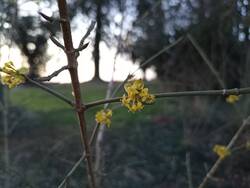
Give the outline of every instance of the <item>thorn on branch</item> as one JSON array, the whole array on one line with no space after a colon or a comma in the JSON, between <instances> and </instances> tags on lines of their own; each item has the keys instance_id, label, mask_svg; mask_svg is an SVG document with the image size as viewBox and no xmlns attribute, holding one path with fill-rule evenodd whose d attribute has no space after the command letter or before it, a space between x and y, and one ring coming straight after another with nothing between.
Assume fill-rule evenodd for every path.
<instances>
[{"instance_id":1,"label":"thorn on branch","mask_svg":"<svg viewBox=\"0 0 250 188\"><path fill-rule=\"evenodd\" d=\"M54 72L50 75L46 77L42 77L35 80L39 81L49 81L54 77L58 76L61 72L67 69L68 69L68 65L67 65L65 66L64 66Z\"/></svg>"},{"instance_id":2,"label":"thorn on branch","mask_svg":"<svg viewBox=\"0 0 250 188\"><path fill-rule=\"evenodd\" d=\"M77 48L81 48L84 44L85 39L89 36L92 30L94 29L96 21L95 23L95 21L91 21L91 22L90 26L89 26L87 31L83 37L82 38L79 44L79 47Z\"/></svg>"},{"instance_id":3,"label":"thorn on branch","mask_svg":"<svg viewBox=\"0 0 250 188\"><path fill-rule=\"evenodd\" d=\"M76 49L77 52L78 50L78 52L83 50L88 47L89 43L89 42L85 44Z\"/></svg>"},{"instance_id":4,"label":"thorn on branch","mask_svg":"<svg viewBox=\"0 0 250 188\"><path fill-rule=\"evenodd\" d=\"M88 43L84 44L85 39L89 36L92 30L94 29L95 25L95 21L91 21L91 22L90 26L89 26L87 31L83 37L82 38L77 49L75 49L75 53L76 53L75 57L78 58L80 54L79 52L85 49L90 44Z\"/></svg>"},{"instance_id":5,"label":"thorn on branch","mask_svg":"<svg viewBox=\"0 0 250 188\"><path fill-rule=\"evenodd\" d=\"M39 11L40 12L38 12L40 16L44 18L44 19L50 23L53 23L55 21L53 17L48 16L45 14Z\"/></svg>"},{"instance_id":6,"label":"thorn on branch","mask_svg":"<svg viewBox=\"0 0 250 188\"><path fill-rule=\"evenodd\" d=\"M53 36L51 34L50 38L53 43L57 46L63 50L65 50L64 46Z\"/></svg>"}]
</instances>

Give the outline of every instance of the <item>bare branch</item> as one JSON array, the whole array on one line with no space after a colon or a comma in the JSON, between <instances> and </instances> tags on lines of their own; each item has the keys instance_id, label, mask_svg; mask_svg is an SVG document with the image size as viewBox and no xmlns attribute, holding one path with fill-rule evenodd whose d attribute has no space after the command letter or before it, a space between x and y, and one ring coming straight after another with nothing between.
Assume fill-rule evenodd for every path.
<instances>
[{"instance_id":1,"label":"bare branch","mask_svg":"<svg viewBox=\"0 0 250 188\"><path fill-rule=\"evenodd\" d=\"M64 66L59 69L55 71L50 75L46 77L42 77L35 79L38 81L49 81L53 78L57 76L63 71L68 69L68 65L67 65L65 66Z\"/></svg>"},{"instance_id":2,"label":"bare branch","mask_svg":"<svg viewBox=\"0 0 250 188\"><path fill-rule=\"evenodd\" d=\"M65 50L65 47L58 41L60 40L58 40L53 36L51 34L50 38L53 43L57 46L63 50Z\"/></svg>"},{"instance_id":3,"label":"bare branch","mask_svg":"<svg viewBox=\"0 0 250 188\"><path fill-rule=\"evenodd\" d=\"M64 185L65 185L68 179L71 176L81 163L86 157L85 151L84 153L81 157L74 165L64 178L61 182L59 186L58 187L58 188L62 188L63 186ZM99 129L99 125L97 122L90 138L89 145L92 145L94 140L96 136L97 130Z\"/></svg>"},{"instance_id":4,"label":"bare branch","mask_svg":"<svg viewBox=\"0 0 250 188\"><path fill-rule=\"evenodd\" d=\"M27 81L34 85L35 85L40 88L44 90L58 98L62 100L68 104L73 107L75 107L75 105L71 100L67 98L63 95L54 90L53 90L38 82L34 80L33 80L25 75L23 75Z\"/></svg>"},{"instance_id":5,"label":"bare branch","mask_svg":"<svg viewBox=\"0 0 250 188\"><path fill-rule=\"evenodd\" d=\"M95 21L91 21L91 22L90 26L89 26L87 31L83 37L82 38L79 44L78 50L79 49L83 46L84 46L84 42L86 38L90 35L91 31L94 29L96 21L95 23Z\"/></svg>"},{"instance_id":6,"label":"bare branch","mask_svg":"<svg viewBox=\"0 0 250 188\"><path fill-rule=\"evenodd\" d=\"M214 67L212 63L209 59L205 53L194 38L193 38L191 34L188 34L187 36L189 40L190 40L192 44L199 53L200 55L203 59L209 68L216 78L222 88L225 88L226 87L222 79L221 79L219 74Z\"/></svg>"},{"instance_id":7,"label":"bare branch","mask_svg":"<svg viewBox=\"0 0 250 188\"><path fill-rule=\"evenodd\" d=\"M85 34L82 38L77 49L75 49L75 51L76 55L75 53L76 58L78 58L80 54L80 51L84 50L89 44L89 43L84 44L85 39L89 36L92 30L94 29L95 25L95 21L94 22L93 20L88 28L87 32Z\"/></svg>"},{"instance_id":8,"label":"bare branch","mask_svg":"<svg viewBox=\"0 0 250 188\"><path fill-rule=\"evenodd\" d=\"M67 174L63 180L58 187L58 188L62 188L65 183L66 183L68 179L78 167L85 158L85 153L75 164L72 168Z\"/></svg>"},{"instance_id":9,"label":"bare branch","mask_svg":"<svg viewBox=\"0 0 250 188\"><path fill-rule=\"evenodd\" d=\"M88 47L89 43L89 42L81 46L74 51L78 52L81 51Z\"/></svg>"},{"instance_id":10,"label":"bare branch","mask_svg":"<svg viewBox=\"0 0 250 188\"><path fill-rule=\"evenodd\" d=\"M13 122L12 123L11 127L9 128L8 135L10 135L20 123L26 116L26 114L24 115L23 113L21 116L17 118L18 119Z\"/></svg>"},{"instance_id":11,"label":"bare branch","mask_svg":"<svg viewBox=\"0 0 250 188\"><path fill-rule=\"evenodd\" d=\"M193 188L192 173L191 165L190 154L188 151L186 154L186 168L187 172L188 186L189 188Z\"/></svg>"},{"instance_id":12,"label":"bare branch","mask_svg":"<svg viewBox=\"0 0 250 188\"><path fill-rule=\"evenodd\" d=\"M53 17L50 17L43 13L39 11L39 13L38 11L39 15L43 17L44 19L50 23L53 23L55 21Z\"/></svg>"},{"instance_id":13,"label":"bare branch","mask_svg":"<svg viewBox=\"0 0 250 188\"><path fill-rule=\"evenodd\" d=\"M92 160L90 148L88 140L87 131L87 127L85 117L85 110L84 104L82 104L80 85L78 76L77 65L77 61L74 47L73 46L71 31L69 18L66 0L57 0L61 23L61 29L62 31L65 48L65 52L67 57L70 76L71 76L71 84L73 89L75 102L76 112L78 119L81 136L82 146L83 144L84 152L82 153L86 153L86 161L88 178L90 187L92 188L96 188L95 177L93 171L92 164Z\"/></svg>"},{"instance_id":14,"label":"bare branch","mask_svg":"<svg viewBox=\"0 0 250 188\"><path fill-rule=\"evenodd\" d=\"M179 38L171 44L162 48L161 50L156 53L148 59L138 67L139 68L135 70L132 74L132 75L136 74L134 73L137 72L139 69L144 67L151 62L160 55L176 45L184 39L184 37L181 37Z\"/></svg>"},{"instance_id":15,"label":"bare branch","mask_svg":"<svg viewBox=\"0 0 250 188\"><path fill-rule=\"evenodd\" d=\"M128 75L126 79L117 86L111 96L114 97L115 95L128 80L132 78L137 71L141 68L145 66L151 62L160 55L176 45L184 39L184 37L181 37L176 40L176 41L169 45L164 47L159 51L152 56L143 63L131 74Z\"/></svg>"},{"instance_id":16,"label":"bare branch","mask_svg":"<svg viewBox=\"0 0 250 188\"><path fill-rule=\"evenodd\" d=\"M214 174L222 162L224 160L221 158L219 158L214 164L207 174L206 175L202 182L199 186L198 188L204 188L206 185L208 181ZM227 146L228 149L231 149L234 144L246 126L250 124L250 116L248 116L246 120L244 120L242 124L237 131Z\"/></svg>"},{"instance_id":17,"label":"bare branch","mask_svg":"<svg viewBox=\"0 0 250 188\"><path fill-rule=\"evenodd\" d=\"M82 46L76 49L75 50L75 54L76 58L78 58L80 54L79 52L85 49L85 47L86 49L89 44L90 43L88 43L87 43Z\"/></svg>"},{"instance_id":18,"label":"bare branch","mask_svg":"<svg viewBox=\"0 0 250 188\"><path fill-rule=\"evenodd\" d=\"M112 93L111 97L114 97L118 91L122 88L127 81L133 78L133 75L131 74L129 74L126 79L117 86Z\"/></svg>"}]
</instances>

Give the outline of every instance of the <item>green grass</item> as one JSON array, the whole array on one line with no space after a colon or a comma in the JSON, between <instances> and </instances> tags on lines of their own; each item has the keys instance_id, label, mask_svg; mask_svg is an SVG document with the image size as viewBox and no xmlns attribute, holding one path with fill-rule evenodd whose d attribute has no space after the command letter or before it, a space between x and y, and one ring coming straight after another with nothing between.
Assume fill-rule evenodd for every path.
<instances>
[{"instance_id":1,"label":"green grass","mask_svg":"<svg viewBox=\"0 0 250 188\"><path fill-rule=\"evenodd\" d=\"M20 87L10 91L10 97L12 105L20 107L27 111L31 111L37 114L41 117L42 124L53 125L71 125L77 123L75 114L73 113L73 109L67 104L48 93L47 92L35 87ZM171 109L165 107L169 105L169 102L165 100L160 100L154 105L147 105L143 111L135 113L128 112L128 110L124 108L119 104L111 104L115 109L113 113L113 118L112 122L118 126L123 124L123 122L130 122L139 121L143 120L150 119L156 114L162 113L164 111ZM81 85L81 89L84 101L89 102L105 98L107 83L88 82ZM71 86L68 84L52 84L48 86L56 90L69 98L73 100L73 97L71 93ZM94 123L94 116L96 112L104 106L98 106L87 111L86 117L88 124L93 125ZM152 83L146 85L152 90L156 92L158 85L156 84L152 85Z\"/></svg>"}]
</instances>

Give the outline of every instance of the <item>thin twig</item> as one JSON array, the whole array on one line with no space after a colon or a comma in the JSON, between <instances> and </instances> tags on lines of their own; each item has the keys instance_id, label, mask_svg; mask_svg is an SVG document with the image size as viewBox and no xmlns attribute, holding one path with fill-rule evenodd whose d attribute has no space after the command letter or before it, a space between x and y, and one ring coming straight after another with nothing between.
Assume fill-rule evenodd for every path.
<instances>
[{"instance_id":1,"label":"thin twig","mask_svg":"<svg viewBox=\"0 0 250 188\"><path fill-rule=\"evenodd\" d=\"M177 97L196 96L209 96L220 95L224 96L231 95L239 95L250 94L250 87L246 88L242 88L238 89L237 88L233 89L213 90L195 91L190 91L174 92L160 93L152 94L156 97L154 98L162 98L173 97ZM109 99L96 101L85 104L86 109L90 108L91 107L107 103L111 103L120 102L120 101L122 97L117 97L115 98L111 98Z\"/></svg>"},{"instance_id":2,"label":"thin twig","mask_svg":"<svg viewBox=\"0 0 250 188\"><path fill-rule=\"evenodd\" d=\"M184 37L181 37L176 40L176 41L169 45L164 47L159 51L153 55L139 66L133 73L128 75L126 79L117 86L111 96L114 97L115 95L129 79L131 79L138 70L144 67L151 62L160 55L176 45L184 39Z\"/></svg>"},{"instance_id":3,"label":"thin twig","mask_svg":"<svg viewBox=\"0 0 250 188\"><path fill-rule=\"evenodd\" d=\"M94 29L96 21L95 23L95 21L91 21L91 22L90 26L89 26L87 31L83 37L82 38L79 44L79 47L78 48L82 47L84 44L84 42L88 36L89 36L93 29Z\"/></svg>"},{"instance_id":4,"label":"thin twig","mask_svg":"<svg viewBox=\"0 0 250 188\"><path fill-rule=\"evenodd\" d=\"M139 69L144 67L155 59L160 55L165 52L171 48L175 46L184 39L183 35L182 37L180 37L175 41L169 45L168 45L164 47L159 51L152 56L140 65L140 67L137 67L139 68L135 70L132 74L132 75L136 74L134 73L137 72Z\"/></svg>"},{"instance_id":5,"label":"thin twig","mask_svg":"<svg viewBox=\"0 0 250 188\"><path fill-rule=\"evenodd\" d=\"M80 51L81 51L88 47L89 43L87 43L83 45L76 49L75 50L75 55L77 59L80 55Z\"/></svg>"},{"instance_id":6,"label":"thin twig","mask_svg":"<svg viewBox=\"0 0 250 188\"><path fill-rule=\"evenodd\" d=\"M57 70L53 72L53 73L46 77L42 77L35 79L38 81L49 81L53 78L57 76L63 71L68 69L68 65L67 65L65 66L64 66Z\"/></svg>"},{"instance_id":7,"label":"thin twig","mask_svg":"<svg viewBox=\"0 0 250 188\"><path fill-rule=\"evenodd\" d=\"M133 75L129 74L124 81L123 81L116 87L112 93L111 97L113 98L116 94L124 85L127 81L133 78Z\"/></svg>"},{"instance_id":8,"label":"thin twig","mask_svg":"<svg viewBox=\"0 0 250 188\"><path fill-rule=\"evenodd\" d=\"M199 188L204 188L206 185L208 181L214 174L218 168L221 163L224 159L220 158L214 163L214 164L210 170L208 172L202 182L198 187ZM250 124L250 116L249 116L245 119L247 120L244 120L242 124L237 131L227 146L228 149L231 149L234 144L246 126Z\"/></svg>"},{"instance_id":9,"label":"thin twig","mask_svg":"<svg viewBox=\"0 0 250 188\"><path fill-rule=\"evenodd\" d=\"M4 89L3 95L4 101L3 99L4 105L4 109L2 113L2 122L4 130L3 131L3 140L4 146L3 153L4 165L4 169L8 172L10 168L10 148L9 141L10 143L9 136L9 124L10 122L8 118L9 108L9 91ZM6 188L10 188L11 179L8 173L6 173L6 176L4 182L4 187Z\"/></svg>"},{"instance_id":10,"label":"thin twig","mask_svg":"<svg viewBox=\"0 0 250 188\"><path fill-rule=\"evenodd\" d=\"M21 116L16 119L16 120L12 122L10 129L9 127L8 135L11 135L12 133L19 124L20 126L20 122L26 117L26 113L25 116L23 113Z\"/></svg>"},{"instance_id":11,"label":"thin twig","mask_svg":"<svg viewBox=\"0 0 250 188\"><path fill-rule=\"evenodd\" d=\"M191 165L190 154L188 151L186 154L186 166L187 174L188 182L188 186L189 188L193 188L192 173Z\"/></svg>"},{"instance_id":12,"label":"thin twig","mask_svg":"<svg viewBox=\"0 0 250 188\"><path fill-rule=\"evenodd\" d=\"M85 44L76 49L75 48L75 52L78 52L83 50L88 47L89 43L89 42Z\"/></svg>"},{"instance_id":13,"label":"thin twig","mask_svg":"<svg viewBox=\"0 0 250 188\"><path fill-rule=\"evenodd\" d=\"M47 87L44 85L24 75L23 75L29 83L30 83L37 86L38 87L53 95L62 100L71 106L75 107L74 106L74 102L73 102L69 99L63 95L54 90L49 88L50 87Z\"/></svg>"},{"instance_id":14,"label":"thin twig","mask_svg":"<svg viewBox=\"0 0 250 188\"><path fill-rule=\"evenodd\" d=\"M199 45L197 41L193 38L191 34L188 34L187 37L191 42L192 44L199 53L207 65L218 81L221 87L224 88L226 87L222 79L221 79L219 74L214 67L212 63L207 56L203 50Z\"/></svg>"},{"instance_id":15,"label":"thin twig","mask_svg":"<svg viewBox=\"0 0 250 188\"><path fill-rule=\"evenodd\" d=\"M65 49L65 47L58 41L60 40L58 40L53 36L51 34L50 38L53 43L64 51Z\"/></svg>"},{"instance_id":16,"label":"thin twig","mask_svg":"<svg viewBox=\"0 0 250 188\"><path fill-rule=\"evenodd\" d=\"M92 30L94 29L96 21L95 23L95 21L91 21L91 22L90 26L89 26L87 31L83 37L82 38L79 44L78 48L75 49L75 54L76 58L78 58L80 54L80 51L84 50L89 44L89 43L84 44L85 39L89 36Z\"/></svg>"},{"instance_id":17,"label":"thin twig","mask_svg":"<svg viewBox=\"0 0 250 188\"><path fill-rule=\"evenodd\" d=\"M62 188L63 186L67 181L70 176L71 176L81 163L86 157L85 151L84 153L80 158L74 165L71 169L66 175L59 185L58 188ZM96 136L97 130L95 130L99 128L99 127L98 123L97 123L94 130L93 130L92 134L90 138L89 145L92 145L94 140Z\"/></svg>"},{"instance_id":18,"label":"thin twig","mask_svg":"<svg viewBox=\"0 0 250 188\"><path fill-rule=\"evenodd\" d=\"M39 15L43 17L44 19L50 23L53 23L54 22L54 18L46 15L46 14L43 13L39 11L39 13L38 11Z\"/></svg>"}]
</instances>

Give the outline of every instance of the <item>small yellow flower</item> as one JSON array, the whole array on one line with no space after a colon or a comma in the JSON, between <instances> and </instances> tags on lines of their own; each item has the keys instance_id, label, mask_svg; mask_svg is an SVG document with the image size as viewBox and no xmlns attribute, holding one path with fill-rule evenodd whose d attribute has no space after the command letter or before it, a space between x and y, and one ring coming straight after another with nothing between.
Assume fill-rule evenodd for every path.
<instances>
[{"instance_id":1,"label":"small yellow flower","mask_svg":"<svg viewBox=\"0 0 250 188\"><path fill-rule=\"evenodd\" d=\"M22 74L26 72L27 72L25 68L21 68L20 71L15 69L13 62L11 61L9 61L5 63L4 66L0 71L3 72L2 78L1 80L2 84L4 84L8 86L9 88L13 88L20 84L24 83L25 81L25 79L23 75Z\"/></svg>"},{"instance_id":2,"label":"small yellow flower","mask_svg":"<svg viewBox=\"0 0 250 188\"><path fill-rule=\"evenodd\" d=\"M103 110L101 110L96 113L95 118L96 122L100 124L104 124L109 128L111 123L112 111L113 110L107 109Z\"/></svg>"},{"instance_id":3,"label":"small yellow flower","mask_svg":"<svg viewBox=\"0 0 250 188\"><path fill-rule=\"evenodd\" d=\"M237 95L230 95L226 98L226 102L227 102L231 104L232 104L238 101L239 100L239 96Z\"/></svg>"},{"instance_id":4,"label":"small yellow flower","mask_svg":"<svg viewBox=\"0 0 250 188\"><path fill-rule=\"evenodd\" d=\"M7 74L16 74L17 70L16 70L12 61L9 61L5 63L3 69L2 67L2 72L6 73Z\"/></svg>"},{"instance_id":5,"label":"small yellow flower","mask_svg":"<svg viewBox=\"0 0 250 188\"><path fill-rule=\"evenodd\" d=\"M231 155L231 151L226 147L222 145L216 145L213 147L213 151L218 155L220 159L223 159L228 156Z\"/></svg>"},{"instance_id":6,"label":"small yellow flower","mask_svg":"<svg viewBox=\"0 0 250 188\"><path fill-rule=\"evenodd\" d=\"M155 98L153 95L149 94L149 92L148 88L144 88L144 84L142 80L140 78L139 80L131 81L125 84L124 87L126 94L124 94L121 100L122 104L130 110L128 111L135 112L141 110L144 108L144 104L150 104L154 102Z\"/></svg>"},{"instance_id":7,"label":"small yellow flower","mask_svg":"<svg viewBox=\"0 0 250 188\"><path fill-rule=\"evenodd\" d=\"M144 88L144 84L142 80L143 79L138 79L140 80L136 80L133 82L133 86L138 90L142 90Z\"/></svg>"},{"instance_id":8,"label":"small yellow flower","mask_svg":"<svg viewBox=\"0 0 250 188\"><path fill-rule=\"evenodd\" d=\"M21 84L25 82L25 78L21 75L11 75L5 74L7 75L2 76L2 84L3 84L7 85L10 89L16 87L16 86Z\"/></svg>"}]
</instances>

